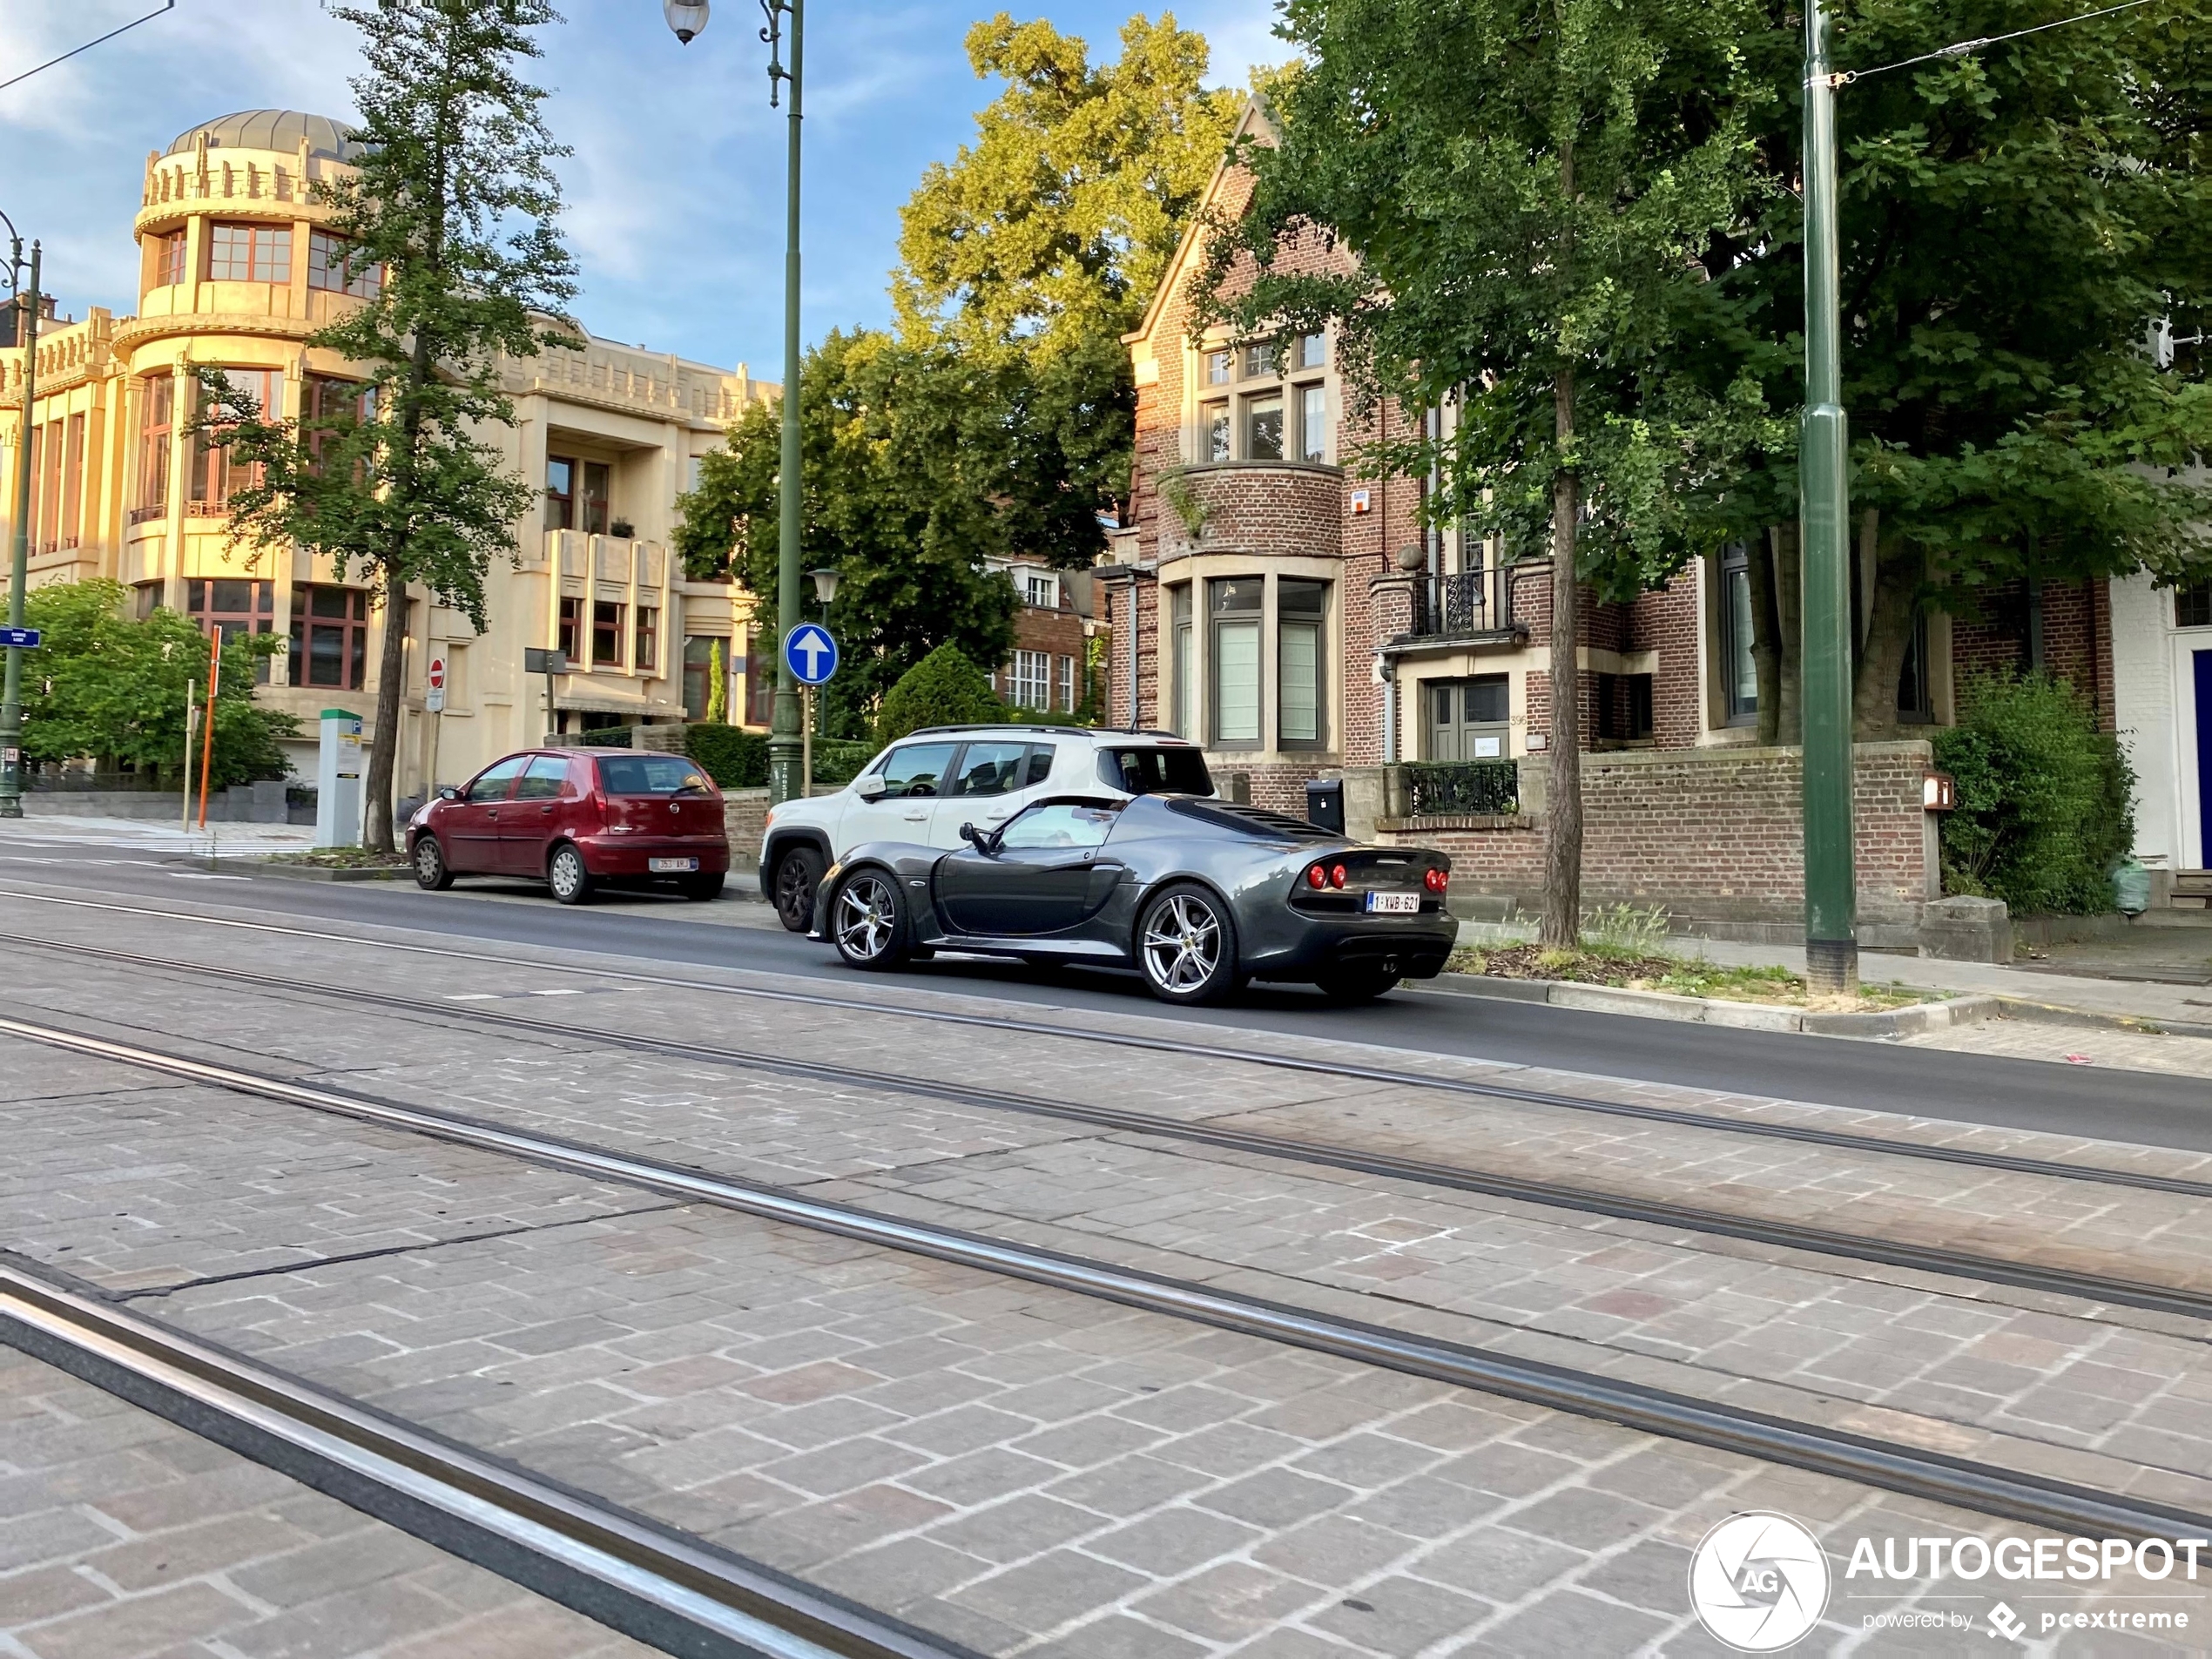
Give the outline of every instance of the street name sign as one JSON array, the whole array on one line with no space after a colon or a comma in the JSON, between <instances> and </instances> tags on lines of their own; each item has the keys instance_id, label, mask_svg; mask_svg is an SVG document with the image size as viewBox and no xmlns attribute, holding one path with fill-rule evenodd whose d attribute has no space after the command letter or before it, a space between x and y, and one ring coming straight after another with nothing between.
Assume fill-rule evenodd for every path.
<instances>
[{"instance_id":1,"label":"street name sign","mask_svg":"<svg viewBox=\"0 0 2212 1659\"><path fill-rule=\"evenodd\" d=\"M41 630L24 627L0 626L0 645L15 648L35 649L40 646L42 639Z\"/></svg>"}]
</instances>

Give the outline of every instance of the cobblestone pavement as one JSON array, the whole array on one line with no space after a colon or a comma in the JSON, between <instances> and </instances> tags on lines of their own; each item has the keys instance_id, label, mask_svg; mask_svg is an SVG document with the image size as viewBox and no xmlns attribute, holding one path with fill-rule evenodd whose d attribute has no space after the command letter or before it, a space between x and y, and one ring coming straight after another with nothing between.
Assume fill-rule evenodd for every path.
<instances>
[{"instance_id":1,"label":"cobblestone pavement","mask_svg":"<svg viewBox=\"0 0 2212 1659\"><path fill-rule=\"evenodd\" d=\"M1770 1506L1820 1525L1841 1569L1850 1541L1999 1530L1969 1516L1497 1400L412 1138L11 1043L0 1116L13 1157L0 1170L0 1240L256 1354L995 1651L1087 1655L1710 1652L1683 1594L1688 1547L1730 1508ZM178 1049L197 1040L374 1092L430 1101L1313 1305L2209 1506L2201 1327L1770 1251L976 1109L448 1022L25 953L25 1002ZM599 982L555 968L470 968L468 992L612 1028L665 1028L1017 1087L1489 1163L1504 1150L1555 1178L1650 1177L1707 1203L1842 1203L1854 1225L1955 1209L1964 1237L2010 1251L2040 1231L2085 1254L2193 1274L2204 1254L2195 1209L2162 1200L1920 1165L1025 1035ZM198 928L152 948L259 965L273 978L424 991L420 959ZM1840 1651L1970 1652L1989 1632L1867 1630L1864 1619L1920 1606L1981 1615L1995 1597L1979 1585L1839 1581L1828 1634ZM2045 1155L2199 1167L2189 1157L2015 1134L2001 1143ZM1612 1083L1625 1096L1742 1114L1851 1114ZM2193 1588L2121 1583L2144 1603L2212 1616ZM1887 1121L1899 1137L1958 1138L1958 1126ZM2023 1617L2073 1606L2006 1592ZM2103 1632L2066 1651L2140 1651ZM1601 1086L1516 1072L1531 1087ZM134 948L105 922L81 934Z\"/></svg>"},{"instance_id":2,"label":"cobblestone pavement","mask_svg":"<svg viewBox=\"0 0 2212 1659\"><path fill-rule=\"evenodd\" d=\"M575 1614L39 1362L0 1348L0 1652L16 1659L624 1659L650 1651Z\"/></svg>"}]
</instances>

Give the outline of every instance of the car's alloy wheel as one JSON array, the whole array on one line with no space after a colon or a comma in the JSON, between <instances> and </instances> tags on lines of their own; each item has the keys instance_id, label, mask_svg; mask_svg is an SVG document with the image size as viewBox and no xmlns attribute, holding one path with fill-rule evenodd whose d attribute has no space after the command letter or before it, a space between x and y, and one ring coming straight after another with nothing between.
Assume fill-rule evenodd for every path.
<instances>
[{"instance_id":1,"label":"car's alloy wheel","mask_svg":"<svg viewBox=\"0 0 2212 1659\"><path fill-rule=\"evenodd\" d=\"M1147 907L1139 927L1139 957L1149 988L1163 1000L1184 1003L1209 1001L1227 994L1241 981L1237 970L1237 948L1234 928L1220 900L1197 887L1178 887L1159 895Z\"/></svg>"},{"instance_id":2,"label":"car's alloy wheel","mask_svg":"<svg viewBox=\"0 0 2212 1659\"><path fill-rule=\"evenodd\" d=\"M573 846L564 845L555 850L549 866L549 881L554 897L563 905L577 905L587 902L592 895L594 884L580 854Z\"/></svg>"},{"instance_id":3,"label":"car's alloy wheel","mask_svg":"<svg viewBox=\"0 0 2212 1659\"><path fill-rule=\"evenodd\" d=\"M773 888L774 904L779 918L788 931L805 934L812 926L818 887L825 872L820 855L811 847L800 846L785 854L778 863Z\"/></svg>"},{"instance_id":4,"label":"car's alloy wheel","mask_svg":"<svg viewBox=\"0 0 2212 1659\"><path fill-rule=\"evenodd\" d=\"M434 835L425 834L418 839L413 850L412 860L415 878L420 887L427 891L443 891L452 887L453 876L448 867L441 845Z\"/></svg>"},{"instance_id":5,"label":"car's alloy wheel","mask_svg":"<svg viewBox=\"0 0 2212 1659\"><path fill-rule=\"evenodd\" d=\"M845 961L854 967L871 969L892 967L903 957L902 921L897 889L887 874L866 869L841 883L831 902L829 925L836 947Z\"/></svg>"}]
</instances>

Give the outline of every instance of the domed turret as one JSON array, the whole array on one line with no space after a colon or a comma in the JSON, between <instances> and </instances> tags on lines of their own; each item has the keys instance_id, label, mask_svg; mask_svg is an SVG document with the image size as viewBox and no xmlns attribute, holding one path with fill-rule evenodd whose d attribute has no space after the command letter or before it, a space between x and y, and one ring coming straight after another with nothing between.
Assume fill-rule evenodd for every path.
<instances>
[{"instance_id":1,"label":"domed turret","mask_svg":"<svg viewBox=\"0 0 2212 1659\"><path fill-rule=\"evenodd\" d=\"M191 126L176 138L165 153L172 156L191 153L200 133L206 132L210 148L247 149L295 154L303 138L308 142L311 155L342 161L355 160L362 148L349 137L349 129L328 117L293 111L266 109L237 112Z\"/></svg>"}]
</instances>

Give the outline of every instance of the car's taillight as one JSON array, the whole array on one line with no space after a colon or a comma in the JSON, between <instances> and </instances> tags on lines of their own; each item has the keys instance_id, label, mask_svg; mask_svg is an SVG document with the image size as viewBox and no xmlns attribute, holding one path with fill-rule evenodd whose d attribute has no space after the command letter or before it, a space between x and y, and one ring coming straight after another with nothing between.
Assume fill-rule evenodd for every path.
<instances>
[{"instance_id":1,"label":"car's taillight","mask_svg":"<svg viewBox=\"0 0 2212 1659\"><path fill-rule=\"evenodd\" d=\"M1425 888L1433 893L1443 894L1448 886L1448 872L1437 868L1431 868L1424 872L1423 880Z\"/></svg>"},{"instance_id":2,"label":"car's taillight","mask_svg":"<svg viewBox=\"0 0 2212 1659\"><path fill-rule=\"evenodd\" d=\"M1332 867L1330 872L1330 883L1335 888L1341 889L1345 886L1347 873L1345 866L1340 863Z\"/></svg>"},{"instance_id":3,"label":"car's taillight","mask_svg":"<svg viewBox=\"0 0 2212 1659\"><path fill-rule=\"evenodd\" d=\"M1327 873L1324 867L1318 864L1310 867L1306 873L1306 880L1311 887L1318 890L1325 887L1328 880Z\"/></svg>"}]
</instances>

